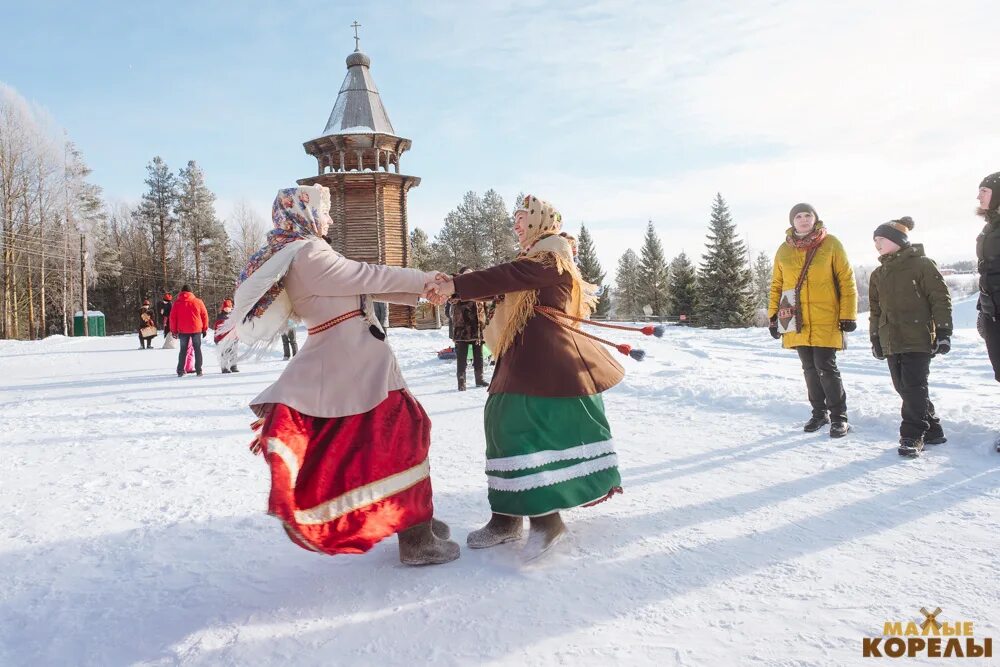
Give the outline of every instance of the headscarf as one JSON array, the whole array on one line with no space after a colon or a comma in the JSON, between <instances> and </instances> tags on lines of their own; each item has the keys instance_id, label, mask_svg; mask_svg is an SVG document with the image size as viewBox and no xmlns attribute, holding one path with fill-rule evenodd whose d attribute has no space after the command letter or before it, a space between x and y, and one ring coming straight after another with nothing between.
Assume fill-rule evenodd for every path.
<instances>
[{"instance_id":1,"label":"headscarf","mask_svg":"<svg viewBox=\"0 0 1000 667\"><path fill-rule=\"evenodd\" d=\"M265 245L250 257L237 282L237 288L260 268L279 251L292 242L320 237L320 219L322 214L328 214L330 206L330 194L326 186L301 186L279 190L272 207L272 220L274 228L268 233ZM244 317L244 322L261 317L284 289L284 278L283 274L254 305Z\"/></svg>"},{"instance_id":2,"label":"headscarf","mask_svg":"<svg viewBox=\"0 0 1000 667\"><path fill-rule=\"evenodd\" d=\"M817 220L812 230L804 236L798 236L795 230L794 225L787 230L786 235L786 243L795 248L804 250L808 250L821 244L827 235L827 231L822 221Z\"/></svg>"},{"instance_id":3,"label":"headscarf","mask_svg":"<svg viewBox=\"0 0 1000 667\"><path fill-rule=\"evenodd\" d=\"M524 223L526 249L521 252L515 261L534 261L555 267L560 275L567 271L573 279L572 294L565 311L569 315L584 318L588 317L597 303L596 286L584 281L574 260L575 252L575 239L568 235L560 235L562 217L552 204L531 195L526 195L517 211L528 211L528 216ZM500 301L484 335L487 344L497 359L507 350L535 314L534 308L538 302L538 290L524 290L506 294L504 299Z\"/></svg>"}]
</instances>

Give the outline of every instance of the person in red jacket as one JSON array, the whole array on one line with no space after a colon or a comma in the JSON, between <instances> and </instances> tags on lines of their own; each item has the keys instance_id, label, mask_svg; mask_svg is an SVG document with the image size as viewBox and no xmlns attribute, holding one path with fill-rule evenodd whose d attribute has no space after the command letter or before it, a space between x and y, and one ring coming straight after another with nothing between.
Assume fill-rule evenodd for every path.
<instances>
[{"instance_id":1,"label":"person in red jacket","mask_svg":"<svg viewBox=\"0 0 1000 667\"><path fill-rule=\"evenodd\" d=\"M202 300L194 296L188 285L183 285L170 313L169 322L171 331L180 339L180 345L177 368L178 378L185 374L184 365L188 347L193 344L195 357L195 371L198 376L203 376L201 344L202 337L208 333L209 321L206 306Z\"/></svg>"}]
</instances>

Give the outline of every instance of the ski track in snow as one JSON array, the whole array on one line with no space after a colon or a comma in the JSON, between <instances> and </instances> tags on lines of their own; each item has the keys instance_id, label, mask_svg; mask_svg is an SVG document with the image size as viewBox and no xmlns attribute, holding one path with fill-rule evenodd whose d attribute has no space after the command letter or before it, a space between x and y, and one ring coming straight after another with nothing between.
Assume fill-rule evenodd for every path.
<instances>
[{"instance_id":1,"label":"ski track in snow","mask_svg":"<svg viewBox=\"0 0 1000 667\"><path fill-rule=\"evenodd\" d=\"M514 544L478 552L464 548L464 536L488 518L484 472L483 391L454 392L454 362L437 361L434 351L449 344L444 332L391 331L390 338L411 388L433 418L432 459L436 511L463 545L462 559L444 566L412 569L399 564L395 537L362 556L319 557L289 543L277 521L265 515L269 478L264 461L248 453L249 400L284 367L277 354L243 364L239 375L219 375L211 344L205 347L206 377L174 377L175 351L135 349L135 336L0 343L0 455L0 665L340 665L861 665L861 637L880 634L884 620L918 620L920 606L943 608L940 619L973 620L979 636L1000 637L1000 585L995 574L999 549L1000 455L992 451L999 389L975 329L957 330L952 353L932 363L931 391L950 441L911 461L896 454L899 402L884 364L870 357L864 322L840 358L854 431L842 441L800 431L809 411L797 358L759 329L714 331L670 327L661 341L625 334L619 338L649 351L643 364L626 359L627 380L605 395L626 492L597 507L565 514L572 536L542 562L522 567Z\"/></svg>"}]
</instances>

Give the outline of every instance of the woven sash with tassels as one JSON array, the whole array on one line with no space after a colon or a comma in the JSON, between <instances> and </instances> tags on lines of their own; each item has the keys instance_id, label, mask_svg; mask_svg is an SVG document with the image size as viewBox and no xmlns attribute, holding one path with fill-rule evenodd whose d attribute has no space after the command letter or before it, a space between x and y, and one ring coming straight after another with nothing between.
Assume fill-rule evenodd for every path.
<instances>
[{"instance_id":1,"label":"woven sash with tassels","mask_svg":"<svg viewBox=\"0 0 1000 667\"><path fill-rule=\"evenodd\" d=\"M554 308L547 306L535 305L534 310L554 323L590 339L594 340L614 348L624 355L629 356L638 361L642 361L645 357L645 351L641 349L635 349L627 344L619 344L581 330L564 320L605 328L636 332L661 338L665 329L663 325L649 325L642 327L636 327L606 323L573 316Z\"/></svg>"}]
</instances>

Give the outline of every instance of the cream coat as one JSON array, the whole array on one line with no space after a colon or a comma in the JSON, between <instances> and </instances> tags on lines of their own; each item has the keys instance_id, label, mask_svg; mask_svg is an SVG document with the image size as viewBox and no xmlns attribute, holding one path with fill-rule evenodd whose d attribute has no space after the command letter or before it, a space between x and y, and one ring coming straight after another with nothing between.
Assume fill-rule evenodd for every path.
<instances>
[{"instance_id":1,"label":"cream coat","mask_svg":"<svg viewBox=\"0 0 1000 667\"><path fill-rule=\"evenodd\" d=\"M282 403L304 414L316 417L339 417L367 412L383 401L390 391L406 388L393 351L388 344L375 338L369 330L369 322L363 318L353 318L325 331L309 336L278 379L251 402L251 408L262 417L268 404ZM297 252L285 277L285 287L294 312L307 327L313 327L359 307L361 295L373 294L376 300L409 305L415 305L426 281L432 279L436 273L411 269L368 264L347 259L316 238Z\"/></svg>"}]
</instances>

